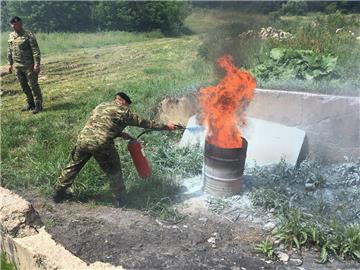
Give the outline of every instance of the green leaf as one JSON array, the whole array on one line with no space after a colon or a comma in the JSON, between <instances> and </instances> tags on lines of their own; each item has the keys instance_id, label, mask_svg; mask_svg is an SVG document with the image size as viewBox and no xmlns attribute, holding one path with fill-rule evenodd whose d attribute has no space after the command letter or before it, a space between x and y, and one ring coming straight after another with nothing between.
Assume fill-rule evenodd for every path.
<instances>
[{"instance_id":1,"label":"green leaf","mask_svg":"<svg viewBox=\"0 0 360 270\"><path fill-rule=\"evenodd\" d=\"M275 60L280 60L283 56L284 58L285 53L285 49L279 48L275 48L271 50L270 53L270 57Z\"/></svg>"},{"instance_id":2,"label":"green leaf","mask_svg":"<svg viewBox=\"0 0 360 270\"><path fill-rule=\"evenodd\" d=\"M328 253L327 248L328 247L324 246L321 248L320 259L320 263L326 263L328 259Z\"/></svg>"},{"instance_id":3,"label":"green leaf","mask_svg":"<svg viewBox=\"0 0 360 270\"><path fill-rule=\"evenodd\" d=\"M360 251L358 250L356 250L354 251L351 252L357 257L355 258L360 259Z\"/></svg>"},{"instance_id":4,"label":"green leaf","mask_svg":"<svg viewBox=\"0 0 360 270\"><path fill-rule=\"evenodd\" d=\"M294 235L293 240L298 250L299 248L300 250L300 245L298 240L297 237L295 237Z\"/></svg>"}]
</instances>

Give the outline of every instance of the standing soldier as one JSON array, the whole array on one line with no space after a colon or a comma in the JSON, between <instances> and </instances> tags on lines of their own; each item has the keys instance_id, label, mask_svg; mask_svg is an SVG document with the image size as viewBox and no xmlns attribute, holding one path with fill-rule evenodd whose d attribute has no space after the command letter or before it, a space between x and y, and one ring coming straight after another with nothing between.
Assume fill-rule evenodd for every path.
<instances>
[{"instance_id":1,"label":"standing soldier","mask_svg":"<svg viewBox=\"0 0 360 270\"><path fill-rule=\"evenodd\" d=\"M136 126L149 129L158 130L176 130L175 124L170 123L166 125L147 120L142 119L130 110L129 106L131 102L130 98L123 92L119 92L115 96L113 101L101 103L93 110L91 115L78 137L77 142L72 151L71 157L71 161L62 171L55 187L55 193L52 199L57 203L70 198L71 194L67 193L66 189L71 186L79 172L89 159L93 156L100 166L102 170L106 173L110 181L110 185L113 195L113 202L115 207L119 207L124 203L125 188L123 180L119 156L114 144L114 138L121 137L124 139L132 139L129 134L122 132L125 127L130 126Z\"/></svg>"},{"instance_id":2,"label":"standing soldier","mask_svg":"<svg viewBox=\"0 0 360 270\"><path fill-rule=\"evenodd\" d=\"M42 94L38 82L38 75L40 71L40 61L41 57L39 48L34 34L23 29L22 21L19 17L15 16L10 21L11 26L14 31L10 33L8 41L8 55L7 53L9 68L9 72L12 73L14 67L15 69L16 75L26 96L27 104L21 111L28 111L33 110L33 113L37 113L42 111Z\"/></svg>"}]
</instances>

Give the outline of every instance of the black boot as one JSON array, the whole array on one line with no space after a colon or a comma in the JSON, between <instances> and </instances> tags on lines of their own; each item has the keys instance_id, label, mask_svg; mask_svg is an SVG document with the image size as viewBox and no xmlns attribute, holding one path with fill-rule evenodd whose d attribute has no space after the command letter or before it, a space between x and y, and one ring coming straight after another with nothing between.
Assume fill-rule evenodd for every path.
<instances>
[{"instance_id":1,"label":"black boot","mask_svg":"<svg viewBox=\"0 0 360 270\"><path fill-rule=\"evenodd\" d=\"M32 102L31 102L27 104L28 105L24 107L20 110L23 112L33 110L35 109L35 104Z\"/></svg>"},{"instance_id":2,"label":"black boot","mask_svg":"<svg viewBox=\"0 0 360 270\"><path fill-rule=\"evenodd\" d=\"M35 103L35 107L33 111L34 115L35 114L42 111L43 110L42 106L42 102L40 101L36 101Z\"/></svg>"},{"instance_id":3,"label":"black boot","mask_svg":"<svg viewBox=\"0 0 360 270\"><path fill-rule=\"evenodd\" d=\"M60 190L56 190L53 196L53 200L55 203L59 203L73 198L73 194L71 193L66 192L66 190L64 189L58 189Z\"/></svg>"}]
</instances>

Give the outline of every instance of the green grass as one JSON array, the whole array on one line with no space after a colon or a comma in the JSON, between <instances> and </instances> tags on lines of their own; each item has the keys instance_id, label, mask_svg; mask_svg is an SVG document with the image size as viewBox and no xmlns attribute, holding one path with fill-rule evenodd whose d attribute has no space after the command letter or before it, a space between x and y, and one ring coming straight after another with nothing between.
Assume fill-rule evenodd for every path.
<instances>
[{"instance_id":1,"label":"green grass","mask_svg":"<svg viewBox=\"0 0 360 270\"><path fill-rule=\"evenodd\" d=\"M4 253L2 252L1 251L0 262L0 269L3 270L16 270L16 269L15 265L9 262L8 261Z\"/></svg>"},{"instance_id":2,"label":"green grass","mask_svg":"<svg viewBox=\"0 0 360 270\"><path fill-rule=\"evenodd\" d=\"M79 49L94 48L101 48L105 46L116 46L136 42L140 42L163 37L163 36L160 32L138 33L134 33L119 31L111 31L107 32L87 33L35 33L43 57L50 55L73 51L79 51ZM2 65L6 64L7 39L10 32L1 32L1 63Z\"/></svg>"},{"instance_id":3,"label":"green grass","mask_svg":"<svg viewBox=\"0 0 360 270\"><path fill-rule=\"evenodd\" d=\"M44 95L44 112L36 115L29 113L22 113L18 110L24 105L24 96L13 74L2 77L2 88L13 94L2 97L1 118L2 185L11 189L34 188L40 190L46 195L50 194L61 169L69 160L70 152L78 135L93 108L100 103L112 99L114 94L121 89L128 93L133 99L133 109L145 118L154 118L157 105L162 97L181 95L213 80L212 66L196 56L196 49L200 41L198 37L194 37L153 39L121 45L96 48L80 49L66 53L55 53L44 57L42 70L39 81ZM198 173L201 168L201 158L190 150L177 149L175 145L180 139L180 134L165 132L155 132L143 136L144 148L153 169L153 176L146 182L138 177L126 147L126 142L118 139L116 143L120 154L128 193L128 208L144 209L151 214L156 214L165 219L172 220L179 218L171 207L174 195L178 192L178 184L175 180L176 176ZM91 160L80 173L73 187L74 192L78 200L94 200L100 203L108 203L110 193L107 179L94 160ZM141 130L137 128L130 128L130 134L138 135ZM48 34L48 41L54 36L59 34Z\"/></svg>"}]
</instances>

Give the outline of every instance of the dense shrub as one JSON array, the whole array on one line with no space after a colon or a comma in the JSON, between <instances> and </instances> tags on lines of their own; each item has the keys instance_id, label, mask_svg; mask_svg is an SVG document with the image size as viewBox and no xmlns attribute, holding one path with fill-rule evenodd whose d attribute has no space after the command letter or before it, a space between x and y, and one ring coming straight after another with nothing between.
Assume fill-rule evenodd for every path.
<instances>
[{"instance_id":1,"label":"dense shrub","mask_svg":"<svg viewBox=\"0 0 360 270\"><path fill-rule=\"evenodd\" d=\"M299 50L275 48L270 51L268 59L262 63L256 66L253 70L254 75L258 78L265 79L276 79L280 78L285 79L296 79L317 80L336 76L335 70L337 58L330 55L318 55L310 50Z\"/></svg>"},{"instance_id":2,"label":"dense shrub","mask_svg":"<svg viewBox=\"0 0 360 270\"><path fill-rule=\"evenodd\" d=\"M296 1L288 1L281 6L280 12L285 15L302 15L306 13L308 9L308 7L307 2L303 1L299 1L295 0Z\"/></svg>"},{"instance_id":3,"label":"dense shrub","mask_svg":"<svg viewBox=\"0 0 360 270\"><path fill-rule=\"evenodd\" d=\"M359 17L345 15L338 11L329 15L316 16L309 16L300 20L296 17L282 17L273 22L264 20L257 25L248 23L234 28L234 23L223 27L208 36L198 50L200 55L212 62L218 57L226 53L233 55L237 65L247 69L253 70L261 87L282 87L278 89L291 89L303 91L301 80L317 80L327 85L313 84L310 85L323 93L326 85L327 89L329 80L335 83L328 89L329 93L340 93L336 89L340 84L342 89L352 95L359 95L358 75L360 71L360 46L356 38L359 34ZM290 33L289 37L283 38L270 35L266 37L261 36L259 29L271 25L273 29L283 30ZM283 52L281 59L273 59L274 47ZM267 81L271 81L271 85L267 85ZM294 84L291 80L297 81Z\"/></svg>"},{"instance_id":4,"label":"dense shrub","mask_svg":"<svg viewBox=\"0 0 360 270\"><path fill-rule=\"evenodd\" d=\"M146 32L158 29L168 35L176 35L181 34L184 30L183 21L189 11L189 5L184 2L162 2L164 1L152 2L113 1L107 2L78 2L28 1L24 2L12 1L1 1L2 15L2 30L8 30L8 22L11 17L16 15L22 17L29 28L34 31L49 32L65 32L69 31L76 32L84 31L105 30L141 31Z\"/></svg>"}]
</instances>

